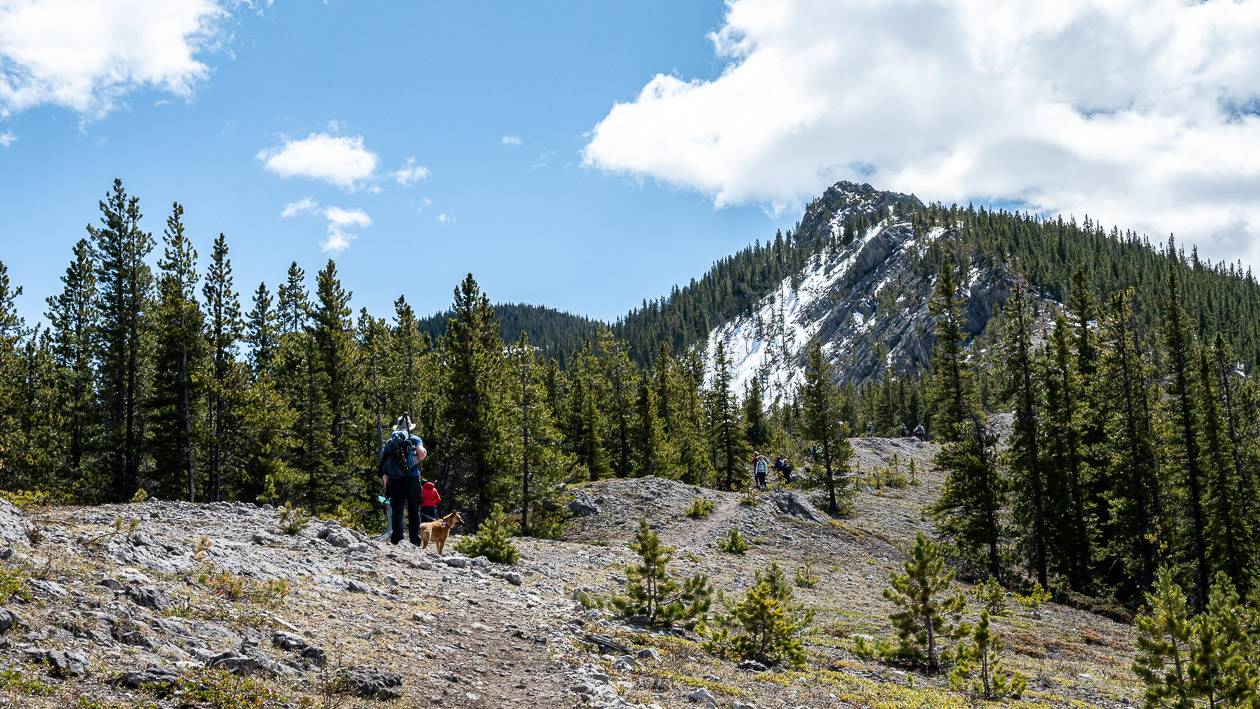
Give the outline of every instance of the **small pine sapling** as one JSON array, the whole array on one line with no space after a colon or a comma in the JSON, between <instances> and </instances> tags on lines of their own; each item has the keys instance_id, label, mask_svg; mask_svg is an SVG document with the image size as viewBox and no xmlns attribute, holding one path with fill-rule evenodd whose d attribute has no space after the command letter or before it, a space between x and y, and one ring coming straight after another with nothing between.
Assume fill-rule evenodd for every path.
<instances>
[{"instance_id":1,"label":"small pine sapling","mask_svg":"<svg viewBox=\"0 0 1260 709\"><path fill-rule=\"evenodd\" d=\"M740 532L738 528L731 528L726 536L718 540L718 546L719 550L733 554L742 555L749 549L749 545L747 541Z\"/></svg>"},{"instance_id":2,"label":"small pine sapling","mask_svg":"<svg viewBox=\"0 0 1260 709\"><path fill-rule=\"evenodd\" d=\"M994 700L1009 697L1019 697L1026 687L1027 678L1021 674L1006 671L1001 662L1000 656L1003 646L991 627L989 610L982 608L978 623L970 628L965 641L958 646L953 653L955 664L950 673L949 680L952 688L986 700Z\"/></svg>"},{"instance_id":3,"label":"small pine sapling","mask_svg":"<svg viewBox=\"0 0 1260 709\"><path fill-rule=\"evenodd\" d=\"M939 546L919 532L909 559L903 564L903 572L890 574L890 586L882 594L898 608L889 616L898 632L898 658L921 666L931 674L940 671L941 641L957 634L957 619L965 606L965 599L952 588L953 573L946 568L943 554Z\"/></svg>"},{"instance_id":4,"label":"small pine sapling","mask_svg":"<svg viewBox=\"0 0 1260 709\"><path fill-rule=\"evenodd\" d=\"M519 559L519 551L512 542L512 527L507 515L501 505L496 504L473 536L462 538L457 547L458 551L470 557L483 556L493 562L507 564L515 564Z\"/></svg>"},{"instance_id":5,"label":"small pine sapling","mask_svg":"<svg viewBox=\"0 0 1260 709\"><path fill-rule=\"evenodd\" d=\"M624 595L613 597L609 604L625 618L637 618L649 625L669 627L677 624L689 628L700 622L711 607L712 590L705 575L697 575L685 580L681 587L667 570L675 548L661 544L659 537L648 525L645 518L641 518L639 529L629 547L639 555L639 563L626 567L627 582Z\"/></svg>"},{"instance_id":6,"label":"small pine sapling","mask_svg":"<svg viewBox=\"0 0 1260 709\"><path fill-rule=\"evenodd\" d=\"M770 667L782 663L796 667L804 666L806 655L802 639L812 623L814 613L793 601L792 590L781 568L773 562L768 569L756 575L753 586L749 588L742 600L728 605L726 613L716 619L713 626L703 629L706 649L719 656L758 661Z\"/></svg>"}]
</instances>

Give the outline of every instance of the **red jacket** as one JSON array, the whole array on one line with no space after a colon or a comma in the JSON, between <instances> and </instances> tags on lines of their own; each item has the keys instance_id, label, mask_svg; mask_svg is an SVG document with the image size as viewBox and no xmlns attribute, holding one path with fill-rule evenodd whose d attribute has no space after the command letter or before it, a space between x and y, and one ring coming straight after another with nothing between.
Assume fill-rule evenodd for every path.
<instances>
[{"instance_id":1,"label":"red jacket","mask_svg":"<svg viewBox=\"0 0 1260 709\"><path fill-rule=\"evenodd\" d=\"M441 501L441 497L436 488L433 482L425 481L422 486L421 506L430 507L437 507Z\"/></svg>"}]
</instances>

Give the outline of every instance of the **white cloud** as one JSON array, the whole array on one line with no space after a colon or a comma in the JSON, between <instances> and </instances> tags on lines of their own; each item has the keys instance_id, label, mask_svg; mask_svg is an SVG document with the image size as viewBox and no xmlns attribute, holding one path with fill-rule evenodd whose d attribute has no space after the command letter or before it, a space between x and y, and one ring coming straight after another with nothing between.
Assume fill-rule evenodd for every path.
<instances>
[{"instance_id":1,"label":"white cloud","mask_svg":"<svg viewBox=\"0 0 1260 709\"><path fill-rule=\"evenodd\" d=\"M326 237L321 246L324 252L339 253L349 248L351 242L356 239L358 235L348 230L369 227L372 223L370 216L361 209L330 206L321 209L317 201L309 196L283 206L281 217L290 218L303 214L318 214L326 220Z\"/></svg>"},{"instance_id":2,"label":"white cloud","mask_svg":"<svg viewBox=\"0 0 1260 709\"><path fill-rule=\"evenodd\" d=\"M17 135L10 131L7 131L0 133L0 147L8 148L13 143L17 141Z\"/></svg>"},{"instance_id":3,"label":"white cloud","mask_svg":"<svg viewBox=\"0 0 1260 709\"><path fill-rule=\"evenodd\" d=\"M327 220L327 237L322 246L323 251L333 253L339 253L350 247L350 242L356 239L357 235L348 231L347 228L364 228L372 225L372 220L366 213L359 209L345 209L337 207L329 207L324 210L324 215Z\"/></svg>"},{"instance_id":4,"label":"white cloud","mask_svg":"<svg viewBox=\"0 0 1260 709\"><path fill-rule=\"evenodd\" d=\"M318 204L311 196L306 196L297 201L285 204L280 215L284 218L290 218L303 213L313 212L318 209Z\"/></svg>"},{"instance_id":5,"label":"white cloud","mask_svg":"<svg viewBox=\"0 0 1260 709\"><path fill-rule=\"evenodd\" d=\"M1202 252L1219 257L1260 256L1260 114L1260 3L1228 0L1065 0L1061 2L960 0L729 0L724 26L709 36L725 68L712 80L657 74L632 101L615 104L593 130L583 155L586 165L696 190L711 196L717 206L758 202L776 208L797 205L837 179L855 179L945 202L977 200L1017 201L1036 211L1083 215L1160 235L1173 231L1203 244Z\"/></svg>"},{"instance_id":6,"label":"white cloud","mask_svg":"<svg viewBox=\"0 0 1260 709\"><path fill-rule=\"evenodd\" d=\"M425 180L430 176L431 172L429 168L425 166L416 164L415 157L409 157L404 166L392 173L395 180L402 185L408 185Z\"/></svg>"},{"instance_id":7,"label":"white cloud","mask_svg":"<svg viewBox=\"0 0 1260 709\"><path fill-rule=\"evenodd\" d=\"M440 223L445 224L454 222L455 220L453 216L449 216L446 212L442 212L437 215L436 220Z\"/></svg>"},{"instance_id":8,"label":"white cloud","mask_svg":"<svg viewBox=\"0 0 1260 709\"><path fill-rule=\"evenodd\" d=\"M4 0L0 2L0 115L6 115L43 104L59 105L93 118L101 117L119 105L125 95L142 88L157 89L187 98L211 70L197 57L220 48L226 36L224 26L230 14L217 0L112 0L108 2L84 2L77 0Z\"/></svg>"},{"instance_id":9,"label":"white cloud","mask_svg":"<svg viewBox=\"0 0 1260 709\"><path fill-rule=\"evenodd\" d=\"M504 134L501 139L501 144L509 146L520 146L523 142L519 136L509 134Z\"/></svg>"},{"instance_id":10,"label":"white cloud","mask_svg":"<svg viewBox=\"0 0 1260 709\"><path fill-rule=\"evenodd\" d=\"M264 165L267 170L283 177L301 177L328 182L349 190L356 189L361 182L371 177L375 171L378 160L377 155L366 148L362 136L336 136L325 133L312 133L305 138L286 141L283 145L259 151L256 156Z\"/></svg>"}]
</instances>

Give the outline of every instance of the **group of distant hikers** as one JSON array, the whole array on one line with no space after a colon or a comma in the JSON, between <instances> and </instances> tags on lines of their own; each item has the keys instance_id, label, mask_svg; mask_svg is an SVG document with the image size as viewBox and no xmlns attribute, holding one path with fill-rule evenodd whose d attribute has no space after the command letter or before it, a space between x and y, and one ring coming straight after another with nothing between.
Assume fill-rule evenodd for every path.
<instances>
[{"instance_id":1,"label":"group of distant hikers","mask_svg":"<svg viewBox=\"0 0 1260 709\"><path fill-rule=\"evenodd\" d=\"M377 469L386 492L379 499L386 511L390 542L396 545L403 539L403 514L406 510L409 541L416 546L421 546L420 524L438 520L437 509L442 499L434 482L422 480L420 463L428 456L422 438L414 433L416 426L407 412L396 419L393 430L381 449Z\"/></svg>"},{"instance_id":2,"label":"group of distant hikers","mask_svg":"<svg viewBox=\"0 0 1260 709\"><path fill-rule=\"evenodd\" d=\"M761 455L758 451L754 451L751 463L757 488L764 490L768 488L767 477L771 468L782 477L784 484L788 484L792 482L793 465L781 455L776 458L772 466L767 456Z\"/></svg>"},{"instance_id":3,"label":"group of distant hikers","mask_svg":"<svg viewBox=\"0 0 1260 709\"><path fill-rule=\"evenodd\" d=\"M771 468L782 477L784 484L791 484L793 480L792 476L794 469L793 465L781 455L777 456L772 465L768 457L755 450L751 462L755 484L757 488L763 490L768 489L767 477ZM911 433L903 422L900 429L901 437L908 437L912 435L920 441L927 441L926 430L922 424L917 424ZM874 436L874 424L868 420L866 427L866 434L868 438ZM809 452L810 458L817 459L817 452L816 448ZM809 467L804 470L808 478Z\"/></svg>"}]
</instances>

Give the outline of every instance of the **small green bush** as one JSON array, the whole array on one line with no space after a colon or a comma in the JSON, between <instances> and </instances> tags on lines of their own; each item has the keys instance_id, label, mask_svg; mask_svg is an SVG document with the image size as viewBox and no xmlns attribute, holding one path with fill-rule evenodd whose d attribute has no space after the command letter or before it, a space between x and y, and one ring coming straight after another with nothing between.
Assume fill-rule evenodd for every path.
<instances>
[{"instance_id":1,"label":"small green bush","mask_svg":"<svg viewBox=\"0 0 1260 709\"><path fill-rule=\"evenodd\" d=\"M727 605L727 612L716 619L711 627L704 628L702 633L707 651L719 656L745 660L750 659L772 666L781 663L799 667L805 664L806 654L802 639L813 620L813 612L793 602L791 589L781 569L775 563L763 572L758 572L753 586L749 588L742 600Z\"/></svg>"},{"instance_id":2,"label":"small green bush","mask_svg":"<svg viewBox=\"0 0 1260 709\"><path fill-rule=\"evenodd\" d=\"M0 566L0 601L6 601L14 596L26 602L32 598L26 584L27 574L17 567L8 564Z\"/></svg>"},{"instance_id":3,"label":"small green bush","mask_svg":"<svg viewBox=\"0 0 1260 709\"><path fill-rule=\"evenodd\" d=\"M295 508L291 502L288 502L281 508L279 518L279 524L281 531L288 535L295 535L301 532L306 526L310 519L310 515L300 508Z\"/></svg>"},{"instance_id":4,"label":"small green bush","mask_svg":"<svg viewBox=\"0 0 1260 709\"><path fill-rule=\"evenodd\" d=\"M702 496L695 496L686 512L689 517L696 519L707 517L713 512L715 506L713 500Z\"/></svg>"},{"instance_id":5,"label":"small green bush","mask_svg":"<svg viewBox=\"0 0 1260 709\"><path fill-rule=\"evenodd\" d=\"M1010 613L1006 600L1006 591L995 579L988 579L971 589L970 593L974 600L980 605L981 609L986 611L993 617L1008 616Z\"/></svg>"},{"instance_id":6,"label":"small green bush","mask_svg":"<svg viewBox=\"0 0 1260 709\"><path fill-rule=\"evenodd\" d=\"M271 709L289 705L289 698L268 688L253 678L235 675L222 670L204 669L182 675L169 686L155 686L148 689L160 697L169 699L177 706L194 706L209 709Z\"/></svg>"},{"instance_id":7,"label":"small green bush","mask_svg":"<svg viewBox=\"0 0 1260 709\"><path fill-rule=\"evenodd\" d=\"M819 579L813 569L811 562L806 561L803 565L797 568L795 575L795 582L798 587L805 588L814 588L819 584Z\"/></svg>"},{"instance_id":8,"label":"small green bush","mask_svg":"<svg viewBox=\"0 0 1260 709\"><path fill-rule=\"evenodd\" d=\"M749 544L737 528L731 528L726 536L717 541L719 550L734 554L743 555L749 548Z\"/></svg>"},{"instance_id":9,"label":"small green bush","mask_svg":"<svg viewBox=\"0 0 1260 709\"><path fill-rule=\"evenodd\" d=\"M26 673L10 669L0 670L0 694L14 693L32 696L48 696L54 693L55 689L52 685L43 682Z\"/></svg>"},{"instance_id":10,"label":"small green bush","mask_svg":"<svg viewBox=\"0 0 1260 709\"><path fill-rule=\"evenodd\" d=\"M490 514L481 524L475 535L464 537L457 545L458 551L470 557L483 556L496 563L515 564L519 559L519 551L512 542L512 529L506 513L500 505L495 505Z\"/></svg>"},{"instance_id":11,"label":"small green bush","mask_svg":"<svg viewBox=\"0 0 1260 709\"><path fill-rule=\"evenodd\" d=\"M1027 594L1014 594L1017 603L1024 608L1032 612L1035 617L1040 617L1040 609L1044 604L1049 602L1052 598L1051 594L1039 584L1035 584L1032 590Z\"/></svg>"}]
</instances>

